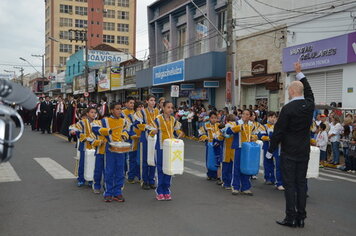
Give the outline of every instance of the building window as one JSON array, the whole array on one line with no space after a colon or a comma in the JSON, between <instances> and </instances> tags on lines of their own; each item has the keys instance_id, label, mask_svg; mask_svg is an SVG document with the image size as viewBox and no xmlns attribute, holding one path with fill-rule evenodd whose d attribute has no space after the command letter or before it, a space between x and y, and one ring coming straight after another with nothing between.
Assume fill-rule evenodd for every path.
<instances>
[{"instance_id":1,"label":"building window","mask_svg":"<svg viewBox=\"0 0 356 236\"><path fill-rule=\"evenodd\" d=\"M59 60L60 58L59 62L60 60L60 67L62 67L66 65L67 57L60 57Z\"/></svg>"},{"instance_id":2,"label":"building window","mask_svg":"<svg viewBox=\"0 0 356 236\"><path fill-rule=\"evenodd\" d=\"M75 73L75 64L73 64L73 69L72 67L73 71L73 76Z\"/></svg>"},{"instance_id":3,"label":"building window","mask_svg":"<svg viewBox=\"0 0 356 236\"><path fill-rule=\"evenodd\" d=\"M76 0L76 2L87 2L87 0Z\"/></svg>"},{"instance_id":4,"label":"building window","mask_svg":"<svg viewBox=\"0 0 356 236\"><path fill-rule=\"evenodd\" d=\"M88 27L87 26L87 20L85 20L75 19L75 27L82 28Z\"/></svg>"},{"instance_id":5,"label":"building window","mask_svg":"<svg viewBox=\"0 0 356 236\"><path fill-rule=\"evenodd\" d=\"M118 0L118 6L125 7L129 7L129 0Z\"/></svg>"},{"instance_id":6,"label":"building window","mask_svg":"<svg viewBox=\"0 0 356 236\"><path fill-rule=\"evenodd\" d=\"M119 44L123 44L128 45L129 43L129 37L127 36L117 36L117 43Z\"/></svg>"},{"instance_id":7,"label":"building window","mask_svg":"<svg viewBox=\"0 0 356 236\"><path fill-rule=\"evenodd\" d=\"M66 40L70 39L70 35L69 31L60 31L59 35L60 39L66 39Z\"/></svg>"},{"instance_id":8,"label":"building window","mask_svg":"<svg viewBox=\"0 0 356 236\"><path fill-rule=\"evenodd\" d=\"M170 38L169 31L164 33L163 32L162 39L163 46L162 51L162 59L161 57L162 61L159 63L164 63L168 62L169 53L170 47L171 49L170 44Z\"/></svg>"},{"instance_id":9,"label":"building window","mask_svg":"<svg viewBox=\"0 0 356 236\"><path fill-rule=\"evenodd\" d=\"M125 11L118 11L118 19L128 20L129 18L129 12Z\"/></svg>"},{"instance_id":10,"label":"building window","mask_svg":"<svg viewBox=\"0 0 356 236\"><path fill-rule=\"evenodd\" d=\"M60 4L60 12L63 13L72 13L73 7L70 5L68 5Z\"/></svg>"},{"instance_id":11,"label":"building window","mask_svg":"<svg viewBox=\"0 0 356 236\"><path fill-rule=\"evenodd\" d=\"M129 24L123 24L119 23L118 26L117 31L124 32L129 32Z\"/></svg>"},{"instance_id":12,"label":"building window","mask_svg":"<svg viewBox=\"0 0 356 236\"><path fill-rule=\"evenodd\" d=\"M75 52L76 52L82 49L83 48L85 48L83 46L79 45L75 45Z\"/></svg>"},{"instance_id":13,"label":"building window","mask_svg":"<svg viewBox=\"0 0 356 236\"><path fill-rule=\"evenodd\" d=\"M76 6L75 9L75 14L80 15L87 15L87 7L82 7Z\"/></svg>"},{"instance_id":14,"label":"building window","mask_svg":"<svg viewBox=\"0 0 356 236\"><path fill-rule=\"evenodd\" d=\"M104 0L104 5L116 6L115 5L115 0Z\"/></svg>"},{"instance_id":15,"label":"building window","mask_svg":"<svg viewBox=\"0 0 356 236\"><path fill-rule=\"evenodd\" d=\"M106 43L115 43L115 36L113 35L103 35L103 42Z\"/></svg>"},{"instance_id":16,"label":"building window","mask_svg":"<svg viewBox=\"0 0 356 236\"><path fill-rule=\"evenodd\" d=\"M178 55L178 59L181 59L185 57L185 51L186 35L186 26L181 26L183 27L178 28L178 34L177 32L178 40Z\"/></svg>"},{"instance_id":17,"label":"building window","mask_svg":"<svg viewBox=\"0 0 356 236\"><path fill-rule=\"evenodd\" d=\"M114 31L115 29L115 23L109 22L103 22L103 29L105 30Z\"/></svg>"},{"instance_id":18,"label":"building window","mask_svg":"<svg viewBox=\"0 0 356 236\"><path fill-rule=\"evenodd\" d=\"M227 28L226 27L227 17L226 10L225 10L218 12L218 30L224 35L226 35ZM226 47L226 43L224 39L222 37L218 37L218 47L220 48L224 48Z\"/></svg>"},{"instance_id":19,"label":"building window","mask_svg":"<svg viewBox=\"0 0 356 236\"><path fill-rule=\"evenodd\" d=\"M107 8L104 12L104 17L109 18L115 18L115 10L107 10Z\"/></svg>"},{"instance_id":20,"label":"building window","mask_svg":"<svg viewBox=\"0 0 356 236\"><path fill-rule=\"evenodd\" d=\"M195 25L196 29L196 37L195 50L195 54L198 55L204 53L208 51L208 38L207 40L208 33L207 20L204 18L200 18L202 19L197 20Z\"/></svg>"},{"instance_id":21,"label":"building window","mask_svg":"<svg viewBox=\"0 0 356 236\"><path fill-rule=\"evenodd\" d=\"M78 73L82 72L80 71L81 69L81 65L79 61L78 64Z\"/></svg>"},{"instance_id":22,"label":"building window","mask_svg":"<svg viewBox=\"0 0 356 236\"><path fill-rule=\"evenodd\" d=\"M60 44L60 52L62 52L71 53L72 51L72 45L68 44Z\"/></svg>"},{"instance_id":23,"label":"building window","mask_svg":"<svg viewBox=\"0 0 356 236\"><path fill-rule=\"evenodd\" d=\"M69 66L67 67L68 73L69 77L71 74L71 66Z\"/></svg>"},{"instance_id":24,"label":"building window","mask_svg":"<svg viewBox=\"0 0 356 236\"><path fill-rule=\"evenodd\" d=\"M72 27L72 19L68 18L60 18L60 27Z\"/></svg>"}]
</instances>

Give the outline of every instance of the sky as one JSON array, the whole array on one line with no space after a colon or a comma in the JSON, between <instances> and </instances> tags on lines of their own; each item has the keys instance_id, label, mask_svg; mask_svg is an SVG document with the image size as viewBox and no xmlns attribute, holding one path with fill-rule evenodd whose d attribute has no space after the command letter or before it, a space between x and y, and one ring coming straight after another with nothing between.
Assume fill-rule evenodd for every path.
<instances>
[{"instance_id":1,"label":"sky","mask_svg":"<svg viewBox=\"0 0 356 236\"><path fill-rule=\"evenodd\" d=\"M41 72L41 58L32 57L31 55L35 54L39 55L44 53L45 49L45 5L44 0L0 0L0 27L1 31L0 42L0 74L7 73L3 70L15 71L16 75L20 75L19 69L12 68L15 66L22 66L24 69L24 74L36 72L36 70ZM136 44L137 58L141 59L148 55L148 47L147 24L147 6L156 0L137 0L137 33ZM35 68L35 69L25 62L20 60L19 57L22 57L29 61Z\"/></svg>"}]
</instances>

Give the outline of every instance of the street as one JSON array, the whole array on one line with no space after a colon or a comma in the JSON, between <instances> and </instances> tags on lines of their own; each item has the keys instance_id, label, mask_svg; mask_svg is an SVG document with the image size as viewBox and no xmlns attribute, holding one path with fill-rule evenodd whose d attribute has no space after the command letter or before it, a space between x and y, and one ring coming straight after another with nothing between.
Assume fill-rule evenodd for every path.
<instances>
[{"instance_id":1,"label":"street","mask_svg":"<svg viewBox=\"0 0 356 236\"><path fill-rule=\"evenodd\" d=\"M276 190L271 186L264 185L261 173L258 180L253 181L253 197L243 196L234 196L214 183L205 180L204 156L205 148L203 144L185 139L185 163L186 167L184 175L174 177L172 185L173 202L156 202L154 192L140 189L138 184L132 185L126 184L124 189L125 203L105 203L101 195L94 195L89 187L77 188L74 175L75 149L73 143L69 143L59 135L50 135L32 132L28 127L23 137L16 145L13 157L9 163L0 164L0 236L23 235L188 235L353 235L356 229L356 175L329 169L322 169L319 179L309 180L309 197L307 201L308 218L304 229L283 228L274 222L284 217L284 200L283 193Z\"/></svg>"}]
</instances>

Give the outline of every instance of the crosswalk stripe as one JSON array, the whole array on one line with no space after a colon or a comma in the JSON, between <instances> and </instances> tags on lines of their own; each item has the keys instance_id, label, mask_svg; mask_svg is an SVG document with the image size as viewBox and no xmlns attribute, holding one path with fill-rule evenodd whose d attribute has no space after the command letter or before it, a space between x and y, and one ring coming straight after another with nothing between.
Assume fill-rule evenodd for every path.
<instances>
[{"instance_id":1,"label":"crosswalk stripe","mask_svg":"<svg viewBox=\"0 0 356 236\"><path fill-rule=\"evenodd\" d=\"M185 159L185 161L201 167L204 167L205 169L206 166L204 162L196 160L190 159Z\"/></svg>"},{"instance_id":2,"label":"crosswalk stripe","mask_svg":"<svg viewBox=\"0 0 356 236\"><path fill-rule=\"evenodd\" d=\"M12 182L21 181L21 180L12 166L9 162L5 162L0 164L0 182Z\"/></svg>"},{"instance_id":3,"label":"crosswalk stripe","mask_svg":"<svg viewBox=\"0 0 356 236\"><path fill-rule=\"evenodd\" d=\"M34 160L38 162L54 179L72 179L76 178L73 174L58 163L50 158L46 157L42 157L44 158L34 158Z\"/></svg>"},{"instance_id":4,"label":"crosswalk stripe","mask_svg":"<svg viewBox=\"0 0 356 236\"><path fill-rule=\"evenodd\" d=\"M356 176L352 174L342 172L339 170L324 169L326 168L323 169L319 172L327 172L331 174L339 175L344 176L351 178L356 178Z\"/></svg>"},{"instance_id":5,"label":"crosswalk stripe","mask_svg":"<svg viewBox=\"0 0 356 236\"><path fill-rule=\"evenodd\" d=\"M207 175L202 172L195 170L192 169L187 167L184 167L184 172L195 176L203 178L206 177L206 176Z\"/></svg>"},{"instance_id":6,"label":"crosswalk stripe","mask_svg":"<svg viewBox=\"0 0 356 236\"><path fill-rule=\"evenodd\" d=\"M356 183L356 180L355 179L351 179L346 177L339 176L325 173L320 173L318 174L326 177L329 177L343 180L351 182Z\"/></svg>"}]
</instances>

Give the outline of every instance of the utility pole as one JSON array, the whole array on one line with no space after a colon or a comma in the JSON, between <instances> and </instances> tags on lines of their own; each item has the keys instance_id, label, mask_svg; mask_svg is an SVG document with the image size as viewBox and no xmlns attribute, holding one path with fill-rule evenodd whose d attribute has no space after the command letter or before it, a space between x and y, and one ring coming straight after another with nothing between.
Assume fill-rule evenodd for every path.
<instances>
[{"instance_id":1,"label":"utility pole","mask_svg":"<svg viewBox=\"0 0 356 236\"><path fill-rule=\"evenodd\" d=\"M233 32L234 28L233 21L233 8L232 4L233 0L227 0L227 19L226 26L227 32L226 39L227 43L226 48L226 106L231 107L233 87L234 76L234 46L233 48L234 41Z\"/></svg>"},{"instance_id":2,"label":"utility pole","mask_svg":"<svg viewBox=\"0 0 356 236\"><path fill-rule=\"evenodd\" d=\"M30 55L33 57L37 57L37 58L41 57L42 63L42 71L41 75L42 79L41 80L42 84L42 88L43 88L42 92L44 92L44 88L45 72L45 54L41 54L43 55Z\"/></svg>"},{"instance_id":3,"label":"utility pole","mask_svg":"<svg viewBox=\"0 0 356 236\"><path fill-rule=\"evenodd\" d=\"M73 41L79 42L77 41L85 42L85 69L84 73L85 77L85 92L89 92L88 76L89 74L88 55L88 40L87 33L88 33L87 29L83 30L79 30L71 29L68 31L71 32L70 36L71 35L70 39L71 43ZM74 32L74 38L72 37L72 32Z\"/></svg>"}]
</instances>

